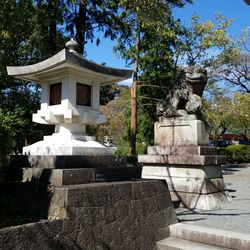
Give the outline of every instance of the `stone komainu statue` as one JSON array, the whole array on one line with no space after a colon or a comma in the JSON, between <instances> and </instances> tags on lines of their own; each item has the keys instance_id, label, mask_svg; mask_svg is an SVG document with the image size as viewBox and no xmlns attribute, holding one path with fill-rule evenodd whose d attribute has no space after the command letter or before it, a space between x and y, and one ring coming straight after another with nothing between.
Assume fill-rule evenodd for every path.
<instances>
[{"instance_id":1,"label":"stone komainu statue","mask_svg":"<svg viewBox=\"0 0 250 250\"><path fill-rule=\"evenodd\" d=\"M165 99L161 101L157 105L157 115L165 117L176 117L183 116L183 114L195 114L199 116L201 115L202 101L201 97L205 86L207 82L207 71L199 66L189 67L185 68L185 72L184 77L180 80L179 84L174 86L167 95Z\"/></svg>"}]
</instances>

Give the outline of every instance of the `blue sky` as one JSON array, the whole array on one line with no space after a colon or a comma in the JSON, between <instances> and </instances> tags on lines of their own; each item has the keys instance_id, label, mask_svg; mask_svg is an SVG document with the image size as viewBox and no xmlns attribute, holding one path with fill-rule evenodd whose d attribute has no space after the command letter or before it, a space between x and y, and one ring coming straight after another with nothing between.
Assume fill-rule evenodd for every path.
<instances>
[{"instance_id":1,"label":"blue sky","mask_svg":"<svg viewBox=\"0 0 250 250\"><path fill-rule=\"evenodd\" d=\"M184 24L188 26L190 22L190 17L194 14L201 16L201 20L204 21L212 19L216 12L220 13L224 16L235 19L228 31L231 36L235 37L239 35L242 29L250 26L250 5L248 5L242 0L193 0L193 4L188 4L184 6L184 8L179 9L175 8L174 13L175 17L180 18ZM125 68L126 66L124 60L119 58L113 53L112 49L115 42L112 42L108 39L102 39L102 35L100 35L101 43L97 48L95 44L87 44L86 48L87 54L87 58L96 62L101 63L105 62L109 66L119 68Z\"/></svg>"}]
</instances>

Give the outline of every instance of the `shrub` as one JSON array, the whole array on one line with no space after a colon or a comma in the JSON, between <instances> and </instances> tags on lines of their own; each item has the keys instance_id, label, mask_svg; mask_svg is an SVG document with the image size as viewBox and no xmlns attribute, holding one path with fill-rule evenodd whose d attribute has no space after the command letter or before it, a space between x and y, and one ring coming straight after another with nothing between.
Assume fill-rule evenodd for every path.
<instances>
[{"instance_id":1,"label":"shrub","mask_svg":"<svg viewBox=\"0 0 250 250\"><path fill-rule=\"evenodd\" d=\"M0 228L5 227L27 223L38 221L42 219L48 219L48 214L49 206L51 198L51 192L47 186L47 185L35 182L7 183L0 183Z\"/></svg>"},{"instance_id":2,"label":"shrub","mask_svg":"<svg viewBox=\"0 0 250 250\"><path fill-rule=\"evenodd\" d=\"M10 153L11 153L13 142L12 137L11 130L8 123L8 117L4 116L0 108L0 182L3 181L3 173L8 164L8 158Z\"/></svg>"},{"instance_id":3,"label":"shrub","mask_svg":"<svg viewBox=\"0 0 250 250\"><path fill-rule=\"evenodd\" d=\"M246 162L250 162L250 145L230 145L225 148L221 148L217 149L219 154L223 155L227 155L226 156L229 162L235 162L239 163Z\"/></svg>"}]
</instances>

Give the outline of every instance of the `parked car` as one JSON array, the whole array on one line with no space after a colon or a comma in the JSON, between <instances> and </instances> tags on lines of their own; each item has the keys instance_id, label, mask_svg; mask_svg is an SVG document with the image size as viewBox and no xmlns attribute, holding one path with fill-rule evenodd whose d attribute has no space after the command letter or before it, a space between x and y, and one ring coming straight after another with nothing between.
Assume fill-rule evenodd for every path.
<instances>
[{"instance_id":1,"label":"parked car","mask_svg":"<svg viewBox=\"0 0 250 250\"><path fill-rule=\"evenodd\" d=\"M215 146L218 147L226 147L232 144L233 143L229 140L219 140L215 142Z\"/></svg>"}]
</instances>

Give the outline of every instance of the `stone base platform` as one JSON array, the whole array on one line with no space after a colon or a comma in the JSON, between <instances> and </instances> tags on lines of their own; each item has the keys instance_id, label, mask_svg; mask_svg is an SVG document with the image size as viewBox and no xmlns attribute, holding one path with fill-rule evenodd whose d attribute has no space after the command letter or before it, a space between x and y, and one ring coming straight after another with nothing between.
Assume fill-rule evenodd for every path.
<instances>
[{"instance_id":1,"label":"stone base platform","mask_svg":"<svg viewBox=\"0 0 250 250\"><path fill-rule=\"evenodd\" d=\"M40 141L33 144L29 146L23 147L23 154L32 155L78 155L93 156L97 156L114 155L115 153L115 148L110 147L106 147L106 146L98 142L93 140L89 141L83 141L70 139L66 139L66 140L61 139L59 140L52 140L54 141L46 140Z\"/></svg>"},{"instance_id":2,"label":"stone base platform","mask_svg":"<svg viewBox=\"0 0 250 250\"><path fill-rule=\"evenodd\" d=\"M149 250L156 249L156 242L169 236L169 225L177 222L177 218L171 200L166 181L152 180L143 181L135 181L103 183L98 183L60 187L54 187L49 212L49 216L51 220L44 220L37 223L31 223L14 227L5 228L0 230L0 249L9 249L13 250L22 249L76 249L97 250L114 249L118 250L137 249Z\"/></svg>"},{"instance_id":3,"label":"stone base platform","mask_svg":"<svg viewBox=\"0 0 250 250\"><path fill-rule=\"evenodd\" d=\"M208 146L198 146L194 145L176 146L166 145L168 146L148 146L148 155L138 155L138 162L142 164L150 164L154 163L161 164L170 164L191 165L214 165L223 164L225 161L225 157L217 155L214 147Z\"/></svg>"},{"instance_id":4,"label":"stone base platform","mask_svg":"<svg viewBox=\"0 0 250 250\"><path fill-rule=\"evenodd\" d=\"M224 163L225 157L216 155L215 148L210 146L184 145L167 145L163 146L152 146L148 147L148 154L138 156L139 163L143 165L142 174L142 178L149 179L163 179L167 181L170 191L172 199L181 205L192 209L197 208L195 209L209 210L219 208L226 202L230 200L230 196L226 188L224 183L220 164Z\"/></svg>"},{"instance_id":5,"label":"stone base platform","mask_svg":"<svg viewBox=\"0 0 250 250\"><path fill-rule=\"evenodd\" d=\"M99 182L124 181L129 181L139 179L141 178L141 168L135 167L111 167L103 168L97 167L99 168L79 168L75 169L71 168L72 169L53 169L31 168L27 168L23 169L23 182L28 182L34 180L38 182L45 183L54 186L74 185L90 183Z\"/></svg>"},{"instance_id":6,"label":"stone base platform","mask_svg":"<svg viewBox=\"0 0 250 250\"><path fill-rule=\"evenodd\" d=\"M10 159L10 167L21 168L49 168L62 169L79 168L83 168L104 167L122 167L126 166L127 162L125 157L115 157L114 155L96 156L72 155L17 155L13 155Z\"/></svg>"},{"instance_id":7,"label":"stone base platform","mask_svg":"<svg viewBox=\"0 0 250 250\"><path fill-rule=\"evenodd\" d=\"M224 183L220 166L210 165L212 166L194 166L190 165L180 167L175 165L169 165L167 166L144 166L142 172L142 178L149 179L163 179L167 181L169 188L172 200L182 206L192 209L210 210L220 208L227 202L231 199L229 193L226 188Z\"/></svg>"},{"instance_id":8,"label":"stone base platform","mask_svg":"<svg viewBox=\"0 0 250 250\"><path fill-rule=\"evenodd\" d=\"M24 181L22 182L36 181L47 184L56 186L80 184L107 181L127 181L139 179L141 178L141 167L127 167L126 157L104 156L54 156L50 155L46 156L37 156L19 155L17 156L12 156L7 174L10 181Z\"/></svg>"},{"instance_id":9,"label":"stone base platform","mask_svg":"<svg viewBox=\"0 0 250 250\"><path fill-rule=\"evenodd\" d=\"M139 155L138 157L138 161L142 164L150 164L154 163L159 164L177 164L186 165L184 164L191 165L208 165L215 164L213 165L223 164L225 160L225 156L210 155L212 156L202 155Z\"/></svg>"}]
</instances>

